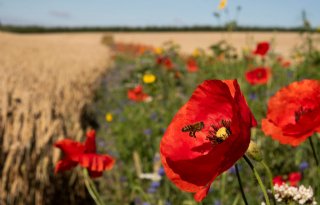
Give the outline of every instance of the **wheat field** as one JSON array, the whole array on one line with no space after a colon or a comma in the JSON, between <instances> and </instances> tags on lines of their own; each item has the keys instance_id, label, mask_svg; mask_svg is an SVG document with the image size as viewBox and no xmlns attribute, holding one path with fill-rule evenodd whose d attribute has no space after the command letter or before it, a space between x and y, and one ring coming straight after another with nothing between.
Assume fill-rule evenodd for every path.
<instances>
[{"instance_id":1,"label":"wheat field","mask_svg":"<svg viewBox=\"0 0 320 205\"><path fill-rule=\"evenodd\" d=\"M83 134L83 125L81 125L80 115L82 110L91 100L93 87L99 76L104 72L108 62L108 49L100 43L100 37L95 35L60 34L56 35L21 35L0 33L0 48L1 52L0 59L0 147L0 204L44 204L46 200L52 200L45 197L52 191L54 183L51 181L56 179L53 175L53 165L59 157L59 152L53 148L52 143L58 139L68 137L80 140Z\"/></svg>"}]
</instances>

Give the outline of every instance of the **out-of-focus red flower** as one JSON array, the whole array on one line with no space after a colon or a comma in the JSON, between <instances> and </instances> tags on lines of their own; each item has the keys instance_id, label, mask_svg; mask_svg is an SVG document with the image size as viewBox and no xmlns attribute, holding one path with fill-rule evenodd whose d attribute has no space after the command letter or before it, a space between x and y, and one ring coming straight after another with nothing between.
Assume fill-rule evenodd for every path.
<instances>
[{"instance_id":1,"label":"out-of-focus red flower","mask_svg":"<svg viewBox=\"0 0 320 205\"><path fill-rule=\"evenodd\" d=\"M174 67L172 62L170 58L165 58L163 63L165 67L169 70L172 70L173 68Z\"/></svg>"},{"instance_id":2,"label":"out-of-focus red flower","mask_svg":"<svg viewBox=\"0 0 320 205\"><path fill-rule=\"evenodd\" d=\"M289 68L291 66L291 62L289 61L283 61L281 65L282 65L283 68Z\"/></svg>"},{"instance_id":3,"label":"out-of-focus red flower","mask_svg":"<svg viewBox=\"0 0 320 205\"><path fill-rule=\"evenodd\" d=\"M181 72L177 71L175 71L174 75L175 79L180 79L182 76Z\"/></svg>"},{"instance_id":4,"label":"out-of-focus red flower","mask_svg":"<svg viewBox=\"0 0 320 205\"><path fill-rule=\"evenodd\" d=\"M163 60L163 57L159 56L157 57L156 58L156 63L159 65L161 65Z\"/></svg>"},{"instance_id":5,"label":"out-of-focus red flower","mask_svg":"<svg viewBox=\"0 0 320 205\"><path fill-rule=\"evenodd\" d=\"M320 132L320 80L304 80L299 82L294 82L287 86L281 89L269 100L268 105L267 117L262 120L262 129L265 135L269 135L274 139L279 141L283 144L289 144L293 146L296 146L303 142L315 132Z\"/></svg>"},{"instance_id":6,"label":"out-of-focus red flower","mask_svg":"<svg viewBox=\"0 0 320 205\"><path fill-rule=\"evenodd\" d=\"M252 85L259 85L266 84L270 78L271 76L271 69L269 68L259 67L252 70L246 72L245 76L247 81Z\"/></svg>"},{"instance_id":7,"label":"out-of-focus red flower","mask_svg":"<svg viewBox=\"0 0 320 205\"><path fill-rule=\"evenodd\" d=\"M299 172L293 172L289 174L288 179L289 182L291 186L297 186L300 181L301 181L302 177L301 173Z\"/></svg>"},{"instance_id":8,"label":"out-of-focus red flower","mask_svg":"<svg viewBox=\"0 0 320 205\"><path fill-rule=\"evenodd\" d=\"M101 155L96 153L95 132L96 131L92 130L87 132L86 137L86 141L83 143L74 141L70 139L66 139L58 141L53 145L58 148L59 148L63 151L64 155L63 159L57 162L55 169L55 173L72 169L79 164L83 167L88 169L90 177L94 178L102 176L102 171L109 170L113 167L115 160L111 156L107 155Z\"/></svg>"},{"instance_id":9,"label":"out-of-focus red flower","mask_svg":"<svg viewBox=\"0 0 320 205\"><path fill-rule=\"evenodd\" d=\"M282 176L275 176L273 179L273 184L275 185L279 185L280 186L285 183L285 181Z\"/></svg>"},{"instance_id":10,"label":"out-of-focus red flower","mask_svg":"<svg viewBox=\"0 0 320 205\"><path fill-rule=\"evenodd\" d=\"M127 94L129 99L136 102L142 102L148 100L149 97L150 99L150 96L149 96L143 92L143 87L141 85L137 85L135 88L131 89L129 89Z\"/></svg>"},{"instance_id":11,"label":"out-of-focus red flower","mask_svg":"<svg viewBox=\"0 0 320 205\"><path fill-rule=\"evenodd\" d=\"M218 80L207 80L197 87L189 100L177 113L168 127L161 141L160 148L162 162L167 176L176 186L185 191L195 193L194 197L196 201L202 201L206 196L211 184L215 178L228 169L240 158L245 154L250 142L250 131L251 127L256 125L256 121L249 108L236 80L228 80L224 81Z\"/></svg>"},{"instance_id":12,"label":"out-of-focus red flower","mask_svg":"<svg viewBox=\"0 0 320 205\"><path fill-rule=\"evenodd\" d=\"M164 67L168 70L172 70L174 67L173 63L169 57L165 56L158 56L156 59L156 63L159 65L161 65L166 66Z\"/></svg>"},{"instance_id":13,"label":"out-of-focus red flower","mask_svg":"<svg viewBox=\"0 0 320 205\"><path fill-rule=\"evenodd\" d=\"M197 72L199 68L195 59L191 58L189 58L187 62L187 71L190 72Z\"/></svg>"},{"instance_id":14,"label":"out-of-focus red flower","mask_svg":"<svg viewBox=\"0 0 320 205\"><path fill-rule=\"evenodd\" d=\"M291 62L288 60L286 60L281 56L280 55L277 59L278 63L284 68L289 68L291 66Z\"/></svg>"},{"instance_id":15,"label":"out-of-focus red flower","mask_svg":"<svg viewBox=\"0 0 320 205\"><path fill-rule=\"evenodd\" d=\"M269 43L267 42L261 42L259 43L258 43L256 48L255 51L252 52L256 55L259 55L263 57L266 55L270 47Z\"/></svg>"}]
</instances>

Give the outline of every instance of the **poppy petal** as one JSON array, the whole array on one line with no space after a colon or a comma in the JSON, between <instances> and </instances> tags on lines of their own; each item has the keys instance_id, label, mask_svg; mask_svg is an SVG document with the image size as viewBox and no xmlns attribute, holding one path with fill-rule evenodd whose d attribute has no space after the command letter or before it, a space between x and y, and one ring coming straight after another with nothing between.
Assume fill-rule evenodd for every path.
<instances>
[{"instance_id":1,"label":"poppy petal","mask_svg":"<svg viewBox=\"0 0 320 205\"><path fill-rule=\"evenodd\" d=\"M85 143L85 152L88 153L96 153L96 142L95 140L96 134L95 130L91 130L86 133L86 138L87 136Z\"/></svg>"},{"instance_id":2,"label":"poppy petal","mask_svg":"<svg viewBox=\"0 0 320 205\"><path fill-rule=\"evenodd\" d=\"M204 188L197 192L196 193L194 196L194 198L197 202L201 202L207 195L210 188L210 186L208 186L204 187Z\"/></svg>"},{"instance_id":3,"label":"poppy petal","mask_svg":"<svg viewBox=\"0 0 320 205\"><path fill-rule=\"evenodd\" d=\"M55 167L55 174L59 172L66 171L71 169L75 167L75 165L76 167L78 163L71 160L65 159L58 161Z\"/></svg>"},{"instance_id":4,"label":"poppy petal","mask_svg":"<svg viewBox=\"0 0 320 205\"><path fill-rule=\"evenodd\" d=\"M81 166L86 168L91 171L95 171L100 172L106 170L110 170L113 166L115 161L111 156L107 155L89 154L82 154L79 158L79 162Z\"/></svg>"},{"instance_id":5,"label":"poppy petal","mask_svg":"<svg viewBox=\"0 0 320 205\"><path fill-rule=\"evenodd\" d=\"M97 178L102 176L103 172L101 171L96 171L88 170L89 174L90 177L93 178Z\"/></svg>"},{"instance_id":6,"label":"poppy petal","mask_svg":"<svg viewBox=\"0 0 320 205\"><path fill-rule=\"evenodd\" d=\"M74 141L70 139L62 139L64 140L57 141L54 145L55 147L60 148L63 152L66 158L69 158L73 160L76 160L77 156L83 153L85 148L83 144L79 142Z\"/></svg>"}]
</instances>

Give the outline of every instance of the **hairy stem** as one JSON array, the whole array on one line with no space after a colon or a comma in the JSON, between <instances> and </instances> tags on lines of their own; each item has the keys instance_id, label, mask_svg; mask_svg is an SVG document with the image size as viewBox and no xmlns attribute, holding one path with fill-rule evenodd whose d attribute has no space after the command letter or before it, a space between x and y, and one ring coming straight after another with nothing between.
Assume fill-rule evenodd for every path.
<instances>
[{"instance_id":1,"label":"hairy stem","mask_svg":"<svg viewBox=\"0 0 320 205\"><path fill-rule=\"evenodd\" d=\"M245 204L245 205L249 205L248 204L243 188L241 179L238 166L236 162L235 166L236 174L238 181L242 197Z\"/></svg>"},{"instance_id":2,"label":"hairy stem","mask_svg":"<svg viewBox=\"0 0 320 205\"><path fill-rule=\"evenodd\" d=\"M310 136L308 139L313 153L313 156L315 160L317 166L319 166L319 160L318 160L314 145L312 140Z\"/></svg>"},{"instance_id":3,"label":"hairy stem","mask_svg":"<svg viewBox=\"0 0 320 205\"><path fill-rule=\"evenodd\" d=\"M83 169L84 181L87 189L90 195L93 199L94 200L96 205L104 205L104 204L101 199L95 187L95 186L91 180L89 175L87 169Z\"/></svg>"},{"instance_id":4,"label":"hairy stem","mask_svg":"<svg viewBox=\"0 0 320 205\"><path fill-rule=\"evenodd\" d=\"M252 170L259 184L262 191L267 205L271 205L270 202L270 200L265 187L263 183L259 174L250 160L245 154L243 157L248 164L249 166Z\"/></svg>"}]
</instances>

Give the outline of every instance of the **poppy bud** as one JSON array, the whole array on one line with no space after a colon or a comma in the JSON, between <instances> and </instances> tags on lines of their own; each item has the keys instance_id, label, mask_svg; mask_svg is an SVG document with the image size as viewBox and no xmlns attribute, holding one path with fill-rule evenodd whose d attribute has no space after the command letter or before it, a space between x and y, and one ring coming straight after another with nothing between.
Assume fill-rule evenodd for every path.
<instances>
[{"instance_id":1,"label":"poppy bud","mask_svg":"<svg viewBox=\"0 0 320 205\"><path fill-rule=\"evenodd\" d=\"M264 159L263 158L261 154L261 152L259 148L255 142L251 140L248 148L246 152L247 155L254 160L260 162Z\"/></svg>"}]
</instances>

